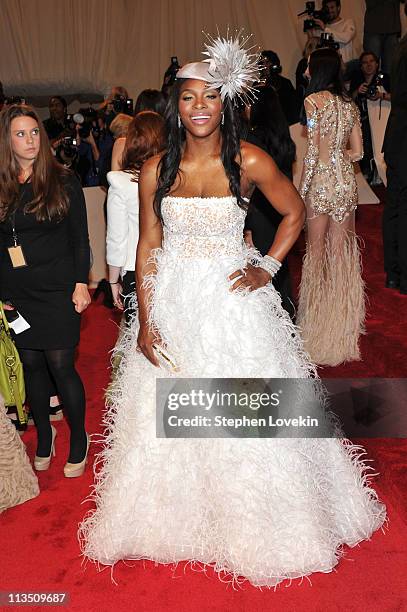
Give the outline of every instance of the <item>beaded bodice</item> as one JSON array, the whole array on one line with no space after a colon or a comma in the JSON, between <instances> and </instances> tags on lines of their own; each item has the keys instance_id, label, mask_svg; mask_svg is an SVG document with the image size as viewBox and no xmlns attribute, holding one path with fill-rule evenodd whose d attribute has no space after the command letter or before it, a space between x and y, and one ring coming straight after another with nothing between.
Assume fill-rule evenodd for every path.
<instances>
[{"instance_id":1,"label":"beaded bodice","mask_svg":"<svg viewBox=\"0 0 407 612\"><path fill-rule=\"evenodd\" d=\"M355 209L357 202L357 190L352 162L357 161L363 157L363 152L358 109L354 103L346 101L325 91L310 95L306 100L307 114L307 151L304 161L303 174L300 189L300 193L304 200L307 200L316 214L331 214L339 223L351 212ZM355 126L360 136L360 145L357 150L346 150L352 130Z\"/></svg>"},{"instance_id":2,"label":"beaded bodice","mask_svg":"<svg viewBox=\"0 0 407 612\"><path fill-rule=\"evenodd\" d=\"M183 258L212 258L220 256L238 256L242 254L244 244L243 239L243 231L246 211L238 206L235 198L231 196L221 197L188 197L166 196L162 202L162 212L164 223L164 237L163 246L164 252L172 252Z\"/></svg>"}]
</instances>

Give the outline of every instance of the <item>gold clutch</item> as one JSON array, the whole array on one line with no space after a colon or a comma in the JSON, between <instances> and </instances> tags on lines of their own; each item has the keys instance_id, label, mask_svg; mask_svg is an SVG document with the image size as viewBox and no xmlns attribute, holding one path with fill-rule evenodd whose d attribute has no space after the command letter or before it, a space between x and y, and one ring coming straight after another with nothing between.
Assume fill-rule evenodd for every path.
<instances>
[{"instance_id":1,"label":"gold clutch","mask_svg":"<svg viewBox=\"0 0 407 612\"><path fill-rule=\"evenodd\" d=\"M175 373L179 372L179 368L176 364L172 356L160 345L153 345L154 352L161 367Z\"/></svg>"}]
</instances>

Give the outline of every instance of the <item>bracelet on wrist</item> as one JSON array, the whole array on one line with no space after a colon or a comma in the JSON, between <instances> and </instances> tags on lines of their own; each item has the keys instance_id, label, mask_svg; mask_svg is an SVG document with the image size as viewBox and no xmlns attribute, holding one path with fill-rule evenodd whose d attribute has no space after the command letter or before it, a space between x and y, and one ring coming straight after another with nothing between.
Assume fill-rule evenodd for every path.
<instances>
[{"instance_id":1,"label":"bracelet on wrist","mask_svg":"<svg viewBox=\"0 0 407 612\"><path fill-rule=\"evenodd\" d=\"M259 268L260 267L270 274L271 278L273 278L277 273L283 264L273 257L268 255L266 255L260 260L259 264Z\"/></svg>"},{"instance_id":2,"label":"bracelet on wrist","mask_svg":"<svg viewBox=\"0 0 407 612\"><path fill-rule=\"evenodd\" d=\"M116 282L109 281L109 284L112 285L120 284L120 281L116 281Z\"/></svg>"}]
</instances>

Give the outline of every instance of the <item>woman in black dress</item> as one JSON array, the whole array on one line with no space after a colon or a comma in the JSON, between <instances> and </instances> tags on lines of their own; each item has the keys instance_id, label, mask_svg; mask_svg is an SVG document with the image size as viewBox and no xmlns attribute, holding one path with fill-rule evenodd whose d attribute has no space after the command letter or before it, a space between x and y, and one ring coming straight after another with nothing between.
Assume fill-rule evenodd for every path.
<instances>
[{"instance_id":1,"label":"woman in black dress","mask_svg":"<svg viewBox=\"0 0 407 612\"><path fill-rule=\"evenodd\" d=\"M27 395L37 430L38 443L34 466L38 470L48 470L54 449L56 430L49 424L49 368L56 382L69 422L71 432L69 457L64 469L65 477L80 476L84 472L89 441L84 427L85 409L85 395L82 382L74 366L75 348L79 342L80 314L91 303L87 285L90 255L85 204L81 187L77 178L54 161L44 129L33 108L23 105L11 105L0 114L0 297L11 304L29 324L29 328L16 335L15 339L24 367Z\"/></svg>"}]
</instances>

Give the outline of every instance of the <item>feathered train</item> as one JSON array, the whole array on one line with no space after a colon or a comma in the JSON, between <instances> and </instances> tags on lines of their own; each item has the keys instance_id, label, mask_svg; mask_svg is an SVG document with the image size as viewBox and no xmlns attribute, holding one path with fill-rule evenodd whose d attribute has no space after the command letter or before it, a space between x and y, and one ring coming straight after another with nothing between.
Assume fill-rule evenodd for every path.
<instances>
[{"instance_id":1,"label":"feathered train","mask_svg":"<svg viewBox=\"0 0 407 612\"><path fill-rule=\"evenodd\" d=\"M367 538L384 523L386 510L369 484L369 468L361 459L364 450L344 439L165 439L156 437L155 385L157 377L173 375L152 365L136 350L137 326L135 321L115 350L122 355L105 415L106 444L99 458L92 500L95 505L79 528L83 554L101 564L112 565L122 559L149 559L162 563L189 561L197 568L213 567L222 580L240 581L247 578L253 585L271 587L287 579L333 570L345 544L352 546ZM230 292L229 274L246 264L251 254L241 240L245 214L232 198L168 198L163 199L164 247L155 253L156 273L146 281L153 290L150 318L180 368L178 377L310 378L314 373L294 326L282 307L280 297L271 285L250 293Z\"/></svg>"}]
</instances>

